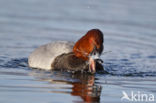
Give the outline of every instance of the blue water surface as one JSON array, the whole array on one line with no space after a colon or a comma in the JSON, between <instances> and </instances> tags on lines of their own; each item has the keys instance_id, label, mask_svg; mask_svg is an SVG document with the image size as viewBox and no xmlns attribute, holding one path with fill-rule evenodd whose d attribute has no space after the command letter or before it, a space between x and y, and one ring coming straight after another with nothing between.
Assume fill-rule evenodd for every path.
<instances>
[{"instance_id":1,"label":"blue water surface","mask_svg":"<svg viewBox=\"0 0 156 103\"><path fill-rule=\"evenodd\" d=\"M56 0L0 0L0 103L74 103L82 103L86 102L91 103L129 103L134 101L123 100L122 102L121 97L123 96L122 92L125 91L129 96L132 91L138 93L152 94L156 97L156 11L156 0L76 0L66 0L62 1ZM94 28L99 28L104 34L104 52L109 52L103 54L101 57L104 62L103 64L104 68L108 73L98 73L94 75L78 74L74 74L65 72L53 71L45 71L29 68L27 62L28 56L33 50L41 45L54 41L61 40L76 41L81 37L89 30ZM143 103L146 101L141 101L138 103Z\"/></svg>"}]
</instances>

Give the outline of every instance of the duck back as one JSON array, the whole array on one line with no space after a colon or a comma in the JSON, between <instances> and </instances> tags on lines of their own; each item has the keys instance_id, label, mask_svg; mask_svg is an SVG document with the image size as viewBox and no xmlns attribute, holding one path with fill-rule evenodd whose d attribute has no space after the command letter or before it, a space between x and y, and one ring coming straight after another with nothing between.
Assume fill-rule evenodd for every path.
<instances>
[{"instance_id":1,"label":"duck back","mask_svg":"<svg viewBox=\"0 0 156 103\"><path fill-rule=\"evenodd\" d=\"M74 42L64 41L55 41L57 42L48 43L50 44L46 44L42 46L41 46L33 51L30 55L28 59L28 63L29 67L42 69L46 70L50 70L54 68L51 66L55 58L60 55L64 53L67 53L72 52L73 46L74 46Z\"/></svg>"}]
</instances>

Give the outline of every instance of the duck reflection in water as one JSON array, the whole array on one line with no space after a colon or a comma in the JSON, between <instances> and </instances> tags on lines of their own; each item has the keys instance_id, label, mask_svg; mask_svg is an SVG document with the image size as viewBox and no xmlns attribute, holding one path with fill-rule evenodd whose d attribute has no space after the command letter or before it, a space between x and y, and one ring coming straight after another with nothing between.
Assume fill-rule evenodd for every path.
<instances>
[{"instance_id":1,"label":"duck reflection in water","mask_svg":"<svg viewBox=\"0 0 156 103\"><path fill-rule=\"evenodd\" d=\"M74 96L80 96L83 100L85 102L90 103L94 102L95 103L100 102L100 98L102 87L100 85L96 85L95 83L95 79L94 75L77 75L76 78L77 78L81 81L72 83L73 86L71 94Z\"/></svg>"},{"instance_id":2,"label":"duck reflection in water","mask_svg":"<svg viewBox=\"0 0 156 103\"><path fill-rule=\"evenodd\" d=\"M76 100L73 102L77 102L79 103L83 101L83 102L88 103L96 103L100 102L100 97L102 89L103 88L99 85L96 85L95 82L95 76L93 75L78 73L74 74L57 72L46 73L42 71L40 72L39 72L35 70L35 74L34 72L32 73L34 77L38 77L35 79L38 79L42 81L47 81L51 83L51 85L58 85L56 88L56 86L49 92L56 93L67 94L71 94L73 96L77 96L81 98L82 100ZM60 89L69 89L73 91L67 92L66 90L64 91L60 91ZM66 84L72 85L72 87L70 88L63 87L67 85ZM60 86L61 84L61 88Z\"/></svg>"}]
</instances>

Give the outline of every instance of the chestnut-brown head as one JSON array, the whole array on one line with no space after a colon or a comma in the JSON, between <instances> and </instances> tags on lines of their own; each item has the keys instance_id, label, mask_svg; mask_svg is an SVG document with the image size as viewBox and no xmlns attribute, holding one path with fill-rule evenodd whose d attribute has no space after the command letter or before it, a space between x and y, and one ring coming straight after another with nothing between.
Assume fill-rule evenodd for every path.
<instances>
[{"instance_id":1,"label":"chestnut-brown head","mask_svg":"<svg viewBox=\"0 0 156 103\"><path fill-rule=\"evenodd\" d=\"M95 64L94 59L98 59L98 58L101 54L103 50L103 33L98 29L94 29L90 30L81 38L76 42L73 48L73 51L76 57L80 58L84 60L89 61L89 65L95 69L94 65L95 67ZM95 73L95 70L94 71Z\"/></svg>"}]
</instances>

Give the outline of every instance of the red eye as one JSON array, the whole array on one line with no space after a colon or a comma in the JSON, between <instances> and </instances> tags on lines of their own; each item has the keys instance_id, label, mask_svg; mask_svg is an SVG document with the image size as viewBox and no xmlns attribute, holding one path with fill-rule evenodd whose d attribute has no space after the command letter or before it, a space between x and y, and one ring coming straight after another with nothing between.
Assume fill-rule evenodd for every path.
<instances>
[{"instance_id":1,"label":"red eye","mask_svg":"<svg viewBox=\"0 0 156 103\"><path fill-rule=\"evenodd\" d=\"M94 42L93 41L92 39L89 39L89 42L90 44Z\"/></svg>"}]
</instances>

